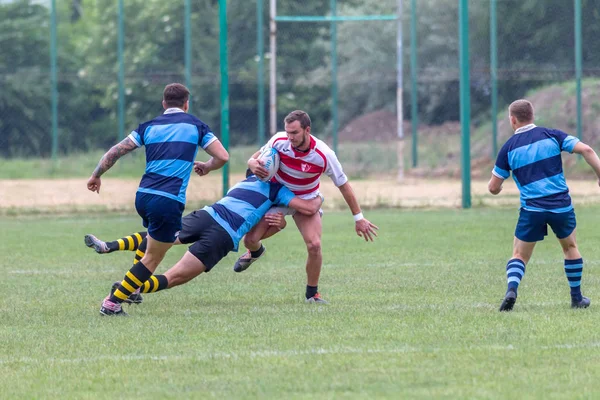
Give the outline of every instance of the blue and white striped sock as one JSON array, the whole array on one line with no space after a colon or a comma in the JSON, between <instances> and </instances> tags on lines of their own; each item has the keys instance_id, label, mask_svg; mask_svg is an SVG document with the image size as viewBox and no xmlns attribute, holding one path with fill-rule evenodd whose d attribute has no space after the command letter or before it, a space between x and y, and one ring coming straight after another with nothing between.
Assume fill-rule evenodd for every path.
<instances>
[{"instance_id":1,"label":"blue and white striped sock","mask_svg":"<svg viewBox=\"0 0 600 400\"><path fill-rule=\"evenodd\" d=\"M583 258L572 260L564 260L564 267L567 278L569 282L570 290L572 299L577 301L581 301L582 297L581 290L581 282L583 266Z\"/></svg>"},{"instance_id":2,"label":"blue and white striped sock","mask_svg":"<svg viewBox=\"0 0 600 400\"><path fill-rule=\"evenodd\" d=\"M525 272L525 264L521 259L514 258L509 260L506 267L508 290L512 290L516 292Z\"/></svg>"}]
</instances>

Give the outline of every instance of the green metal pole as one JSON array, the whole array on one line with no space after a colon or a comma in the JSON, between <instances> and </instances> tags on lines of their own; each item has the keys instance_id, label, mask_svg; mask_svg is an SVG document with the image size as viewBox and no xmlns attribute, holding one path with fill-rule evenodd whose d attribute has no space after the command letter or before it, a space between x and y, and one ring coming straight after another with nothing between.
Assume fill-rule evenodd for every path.
<instances>
[{"instance_id":1,"label":"green metal pole","mask_svg":"<svg viewBox=\"0 0 600 400\"><path fill-rule=\"evenodd\" d=\"M221 140L225 149L229 151L229 102L228 79L227 35L227 0L219 0L219 40L220 62L220 75L221 81L220 92L221 114ZM227 162L223 168L222 182L223 188L223 196L225 196L229 188L229 165Z\"/></svg>"},{"instance_id":2,"label":"green metal pole","mask_svg":"<svg viewBox=\"0 0 600 400\"><path fill-rule=\"evenodd\" d=\"M470 156L470 84L469 57L469 39L468 0L460 0L459 7L459 27L460 55L460 107L462 154L462 208L471 208L471 195Z\"/></svg>"},{"instance_id":3,"label":"green metal pole","mask_svg":"<svg viewBox=\"0 0 600 400\"><path fill-rule=\"evenodd\" d=\"M404 116L403 112L404 108L403 97L403 52L403 0L396 0L397 19L396 20L396 111L397 133L397 181L400 183L404 182L404 132L403 128Z\"/></svg>"},{"instance_id":4,"label":"green metal pole","mask_svg":"<svg viewBox=\"0 0 600 400\"><path fill-rule=\"evenodd\" d=\"M333 134L333 149L337 154L338 148L338 93L337 70L337 26L335 21L331 21L330 25L331 45L331 76L332 80L331 95L332 132ZM330 0L331 17L337 17L337 0Z\"/></svg>"},{"instance_id":5,"label":"green metal pole","mask_svg":"<svg viewBox=\"0 0 600 400\"><path fill-rule=\"evenodd\" d=\"M575 0L575 58L576 80L577 113L577 136L581 141L582 137L582 19L581 0Z\"/></svg>"},{"instance_id":6,"label":"green metal pole","mask_svg":"<svg viewBox=\"0 0 600 400\"><path fill-rule=\"evenodd\" d=\"M191 0L185 0L184 11L184 37L184 52L185 74L185 84L190 91L192 90L191 87L192 83L191 81L192 77L191 68L192 70L191 41L191 31L192 27L191 20ZM191 108L192 100L191 97L189 101L190 108Z\"/></svg>"},{"instance_id":7,"label":"green metal pole","mask_svg":"<svg viewBox=\"0 0 600 400\"><path fill-rule=\"evenodd\" d=\"M58 146L58 101L57 78L57 25L56 4L56 0L51 0L50 29L50 70L51 92L51 107L52 121L51 126L52 134L51 157L55 162L57 158Z\"/></svg>"},{"instance_id":8,"label":"green metal pole","mask_svg":"<svg viewBox=\"0 0 600 400\"><path fill-rule=\"evenodd\" d=\"M497 140L498 132L497 119L498 105L497 64L497 0L490 0L490 58L491 80L491 106L492 128L492 153L491 157L494 161L498 152L498 145Z\"/></svg>"},{"instance_id":9,"label":"green metal pole","mask_svg":"<svg viewBox=\"0 0 600 400\"><path fill-rule=\"evenodd\" d=\"M124 0L118 0L118 36L117 40L118 68L118 120L119 140L123 140L125 136L125 85L124 56Z\"/></svg>"},{"instance_id":10,"label":"green metal pole","mask_svg":"<svg viewBox=\"0 0 600 400\"><path fill-rule=\"evenodd\" d=\"M418 164L418 123L419 125L418 116L418 112L417 71L418 67L417 62L417 43L416 14L416 0L411 0L410 37L410 53L411 75L411 116L412 138L412 165L414 169Z\"/></svg>"},{"instance_id":11,"label":"green metal pole","mask_svg":"<svg viewBox=\"0 0 600 400\"><path fill-rule=\"evenodd\" d=\"M261 146L265 143L265 88L264 63L264 36L263 27L264 23L263 18L263 0L257 0L257 43L258 65L257 73L258 83L258 145Z\"/></svg>"}]
</instances>

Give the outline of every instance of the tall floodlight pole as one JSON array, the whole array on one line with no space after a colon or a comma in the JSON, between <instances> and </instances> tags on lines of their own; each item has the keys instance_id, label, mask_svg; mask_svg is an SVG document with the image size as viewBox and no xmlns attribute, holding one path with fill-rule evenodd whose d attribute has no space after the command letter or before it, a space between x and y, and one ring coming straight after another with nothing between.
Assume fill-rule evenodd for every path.
<instances>
[{"instance_id":1,"label":"tall floodlight pole","mask_svg":"<svg viewBox=\"0 0 600 400\"><path fill-rule=\"evenodd\" d=\"M257 44L258 66L257 70L258 92L258 133L257 137L259 146L262 146L265 142L265 104L264 91L265 87L264 74L264 56L263 17L263 0L257 0Z\"/></svg>"},{"instance_id":2,"label":"tall floodlight pole","mask_svg":"<svg viewBox=\"0 0 600 400\"><path fill-rule=\"evenodd\" d=\"M221 140L224 147L227 151L229 148L229 101L228 78L227 27L227 0L219 0L219 43L220 65L220 76L221 80L220 91L221 115ZM229 162L223 166L222 184L224 197L229 189Z\"/></svg>"},{"instance_id":3,"label":"tall floodlight pole","mask_svg":"<svg viewBox=\"0 0 600 400\"><path fill-rule=\"evenodd\" d=\"M338 146L338 92L337 69L337 25L335 19L337 15L337 0L330 0L330 8L332 19L330 23L331 56L331 77L332 81L331 90L331 113L332 123L333 145L333 149L337 154Z\"/></svg>"},{"instance_id":4,"label":"tall floodlight pole","mask_svg":"<svg viewBox=\"0 0 600 400\"><path fill-rule=\"evenodd\" d=\"M58 100L57 77L57 27L56 4L56 0L51 0L50 29L50 70L51 92L52 135L51 156L53 160L57 160L58 142Z\"/></svg>"},{"instance_id":5,"label":"tall floodlight pole","mask_svg":"<svg viewBox=\"0 0 600 400\"><path fill-rule=\"evenodd\" d=\"M403 82L402 77L403 73L402 58L402 53L403 49L402 44L402 17L403 13L402 6L402 0L397 0L397 89L396 93L397 107L397 155L398 165L397 178L400 183L404 180L404 145L403 122L403 109L402 92Z\"/></svg>"},{"instance_id":6,"label":"tall floodlight pole","mask_svg":"<svg viewBox=\"0 0 600 400\"><path fill-rule=\"evenodd\" d=\"M118 0L118 21L117 44L118 72L118 121L119 141L125 138L125 93L124 51L124 0Z\"/></svg>"},{"instance_id":7,"label":"tall floodlight pole","mask_svg":"<svg viewBox=\"0 0 600 400\"><path fill-rule=\"evenodd\" d=\"M276 24L276 0L270 0L270 86L269 90L270 94L269 98L270 108L270 134L271 136L275 134L277 130L276 119L277 121L276 96L276 35L277 31Z\"/></svg>"},{"instance_id":8,"label":"tall floodlight pole","mask_svg":"<svg viewBox=\"0 0 600 400\"><path fill-rule=\"evenodd\" d=\"M191 91L192 79L192 60L191 31L192 27L191 20L191 0L185 0L184 14L184 52L185 74L185 80L187 88ZM192 98L190 98L189 103L190 109L192 102Z\"/></svg>"},{"instance_id":9,"label":"tall floodlight pole","mask_svg":"<svg viewBox=\"0 0 600 400\"><path fill-rule=\"evenodd\" d=\"M460 0L459 7L459 32L460 50L459 54L460 62L460 105L462 164L462 208L471 208L470 153L470 82L469 59L469 39L468 0Z\"/></svg>"},{"instance_id":10,"label":"tall floodlight pole","mask_svg":"<svg viewBox=\"0 0 600 400\"><path fill-rule=\"evenodd\" d=\"M491 158L493 161L496 157L498 152L498 142L497 138L498 134L497 117L498 108L497 104L498 100L497 73L497 0L490 0L490 59L491 81L491 106L492 128L492 153Z\"/></svg>"},{"instance_id":11,"label":"tall floodlight pole","mask_svg":"<svg viewBox=\"0 0 600 400\"><path fill-rule=\"evenodd\" d=\"M418 123L418 107L417 68L417 52L416 5L416 0L411 0L410 37L410 53L411 75L411 107L412 149L412 165L414 169L418 164Z\"/></svg>"},{"instance_id":12,"label":"tall floodlight pole","mask_svg":"<svg viewBox=\"0 0 600 400\"><path fill-rule=\"evenodd\" d=\"M576 80L577 113L577 136L581 141L582 137L582 27L581 0L575 0L575 41L575 58Z\"/></svg>"}]
</instances>

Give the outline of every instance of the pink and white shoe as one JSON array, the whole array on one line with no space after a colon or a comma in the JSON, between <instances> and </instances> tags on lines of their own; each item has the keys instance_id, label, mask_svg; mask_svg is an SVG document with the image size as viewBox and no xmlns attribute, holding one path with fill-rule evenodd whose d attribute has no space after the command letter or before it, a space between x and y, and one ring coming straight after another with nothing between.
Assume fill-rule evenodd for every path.
<instances>
[{"instance_id":1,"label":"pink and white shoe","mask_svg":"<svg viewBox=\"0 0 600 400\"><path fill-rule=\"evenodd\" d=\"M100 310L100 314L104 316L128 316L128 314L122 309L122 305L120 303L116 303L111 301L108 295L102 302Z\"/></svg>"}]
</instances>

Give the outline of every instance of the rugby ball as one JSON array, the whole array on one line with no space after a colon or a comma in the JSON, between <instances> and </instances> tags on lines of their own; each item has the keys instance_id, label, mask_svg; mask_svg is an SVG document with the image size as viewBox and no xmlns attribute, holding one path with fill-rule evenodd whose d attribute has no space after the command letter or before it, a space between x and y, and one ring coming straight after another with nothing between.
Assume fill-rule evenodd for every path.
<instances>
[{"instance_id":1,"label":"rugby ball","mask_svg":"<svg viewBox=\"0 0 600 400\"><path fill-rule=\"evenodd\" d=\"M267 182L273 178L277 172L279 167L280 156L277 150L271 147L265 147L259 155L258 160L261 160L263 162L263 166L268 172L268 176L265 178L258 178L260 181Z\"/></svg>"}]
</instances>

